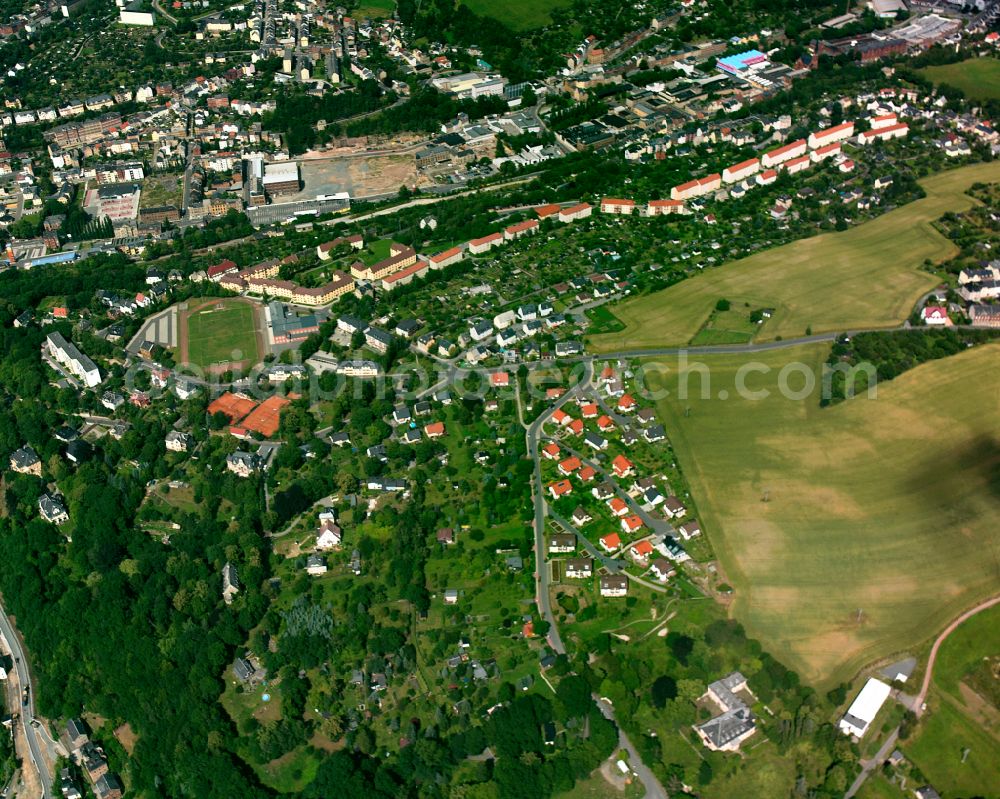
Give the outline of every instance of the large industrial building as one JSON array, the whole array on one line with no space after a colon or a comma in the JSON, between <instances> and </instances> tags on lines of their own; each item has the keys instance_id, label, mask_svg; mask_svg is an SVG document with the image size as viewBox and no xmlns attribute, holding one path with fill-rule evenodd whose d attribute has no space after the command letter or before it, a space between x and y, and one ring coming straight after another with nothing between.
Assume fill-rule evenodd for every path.
<instances>
[{"instance_id":1,"label":"large industrial building","mask_svg":"<svg viewBox=\"0 0 1000 799\"><path fill-rule=\"evenodd\" d=\"M271 197L298 193L301 188L298 163L291 161L267 164L264 169L262 182L265 192Z\"/></svg>"}]
</instances>

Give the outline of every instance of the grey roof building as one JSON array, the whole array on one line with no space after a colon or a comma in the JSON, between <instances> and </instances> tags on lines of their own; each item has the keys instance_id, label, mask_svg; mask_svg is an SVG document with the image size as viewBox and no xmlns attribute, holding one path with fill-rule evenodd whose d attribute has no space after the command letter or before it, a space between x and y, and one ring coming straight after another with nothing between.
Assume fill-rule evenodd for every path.
<instances>
[{"instance_id":1,"label":"grey roof building","mask_svg":"<svg viewBox=\"0 0 1000 799\"><path fill-rule=\"evenodd\" d=\"M739 696L737 692L749 692L746 679L740 672L733 672L725 677L708 685L706 696L722 710L721 714L694 728L708 748L715 750L733 751L738 749L741 743L755 731L755 724L752 712L744 700Z\"/></svg>"}]
</instances>

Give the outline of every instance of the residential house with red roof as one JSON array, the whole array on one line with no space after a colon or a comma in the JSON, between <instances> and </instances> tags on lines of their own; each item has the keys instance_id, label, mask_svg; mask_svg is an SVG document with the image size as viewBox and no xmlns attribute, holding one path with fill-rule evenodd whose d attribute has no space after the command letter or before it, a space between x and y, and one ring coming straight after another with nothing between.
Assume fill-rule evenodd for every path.
<instances>
[{"instance_id":1,"label":"residential house with red roof","mask_svg":"<svg viewBox=\"0 0 1000 799\"><path fill-rule=\"evenodd\" d=\"M612 462L612 467L617 477L622 478L628 477L635 474L635 469L633 464L624 455L617 455Z\"/></svg>"},{"instance_id":2,"label":"residential house with red roof","mask_svg":"<svg viewBox=\"0 0 1000 799\"><path fill-rule=\"evenodd\" d=\"M641 518L637 515L623 517L620 522L623 533L634 533L642 528L644 524Z\"/></svg>"},{"instance_id":3,"label":"residential house with red roof","mask_svg":"<svg viewBox=\"0 0 1000 799\"><path fill-rule=\"evenodd\" d=\"M579 458L575 456L572 456L558 463L558 471L565 476L568 476L580 469L582 464Z\"/></svg>"},{"instance_id":4,"label":"residential house with red roof","mask_svg":"<svg viewBox=\"0 0 1000 799\"><path fill-rule=\"evenodd\" d=\"M549 491L553 499L568 495L572 493L572 484L567 480L562 480L552 483L548 487Z\"/></svg>"},{"instance_id":5,"label":"residential house with red roof","mask_svg":"<svg viewBox=\"0 0 1000 799\"><path fill-rule=\"evenodd\" d=\"M647 540L643 540L638 542L631 547L629 553L631 558L638 564L644 567L648 564L649 558L654 552L652 544Z\"/></svg>"}]
</instances>

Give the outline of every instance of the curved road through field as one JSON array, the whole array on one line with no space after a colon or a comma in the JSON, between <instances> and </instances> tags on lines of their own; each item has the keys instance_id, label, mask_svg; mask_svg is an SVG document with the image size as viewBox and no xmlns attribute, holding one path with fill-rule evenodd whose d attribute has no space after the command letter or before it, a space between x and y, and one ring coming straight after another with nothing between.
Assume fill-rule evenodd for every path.
<instances>
[{"instance_id":1,"label":"curved road through field","mask_svg":"<svg viewBox=\"0 0 1000 799\"><path fill-rule=\"evenodd\" d=\"M17 673L20 686L28 689L28 701L19 708L11 708L9 712L18 714L28 746L30 758L36 768L43 791L43 799L52 798L52 777L42 753L42 744L39 738L39 734L34 725L35 719L35 707L34 692L31 688L30 672L27 659L18 635L11 624L5 610L0 604L0 634L6 642L14 658L14 666Z\"/></svg>"},{"instance_id":2,"label":"curved road through field","mask_svg":"<svg viewBox=\"0 0 1000 799\"><path fill-rule=\"evenodd\" d=\"M932 679L934 665L941 645L944 641L957 627L976 614L1000 603L1000 594L981 603L962 614L948 625L935 641L932 647L920 691L914 702L913 708L918 717L922 714L925 706L925 702Z\"/></svg>"},{"instance_id":3,"label":"curved road through field","mask_svg":"<svg viewBox=\"0 0 1000 799\"><path fill-rule=\"evenodd\" d=\"M925 702L933 677L933 670L940 647L950 634L963 623L973 616L1000 603L1000 594L984 601L960 615L947 626L937 638L932 646L919 694L910 701L903 702L904 706L910 707L917 716L921 716L925 709ZM852 799L860 789L871 772L882 764L888 757L898 740L899 728L897 727L889 736L876 755L871 759L861 761L862 770L845 794L843 799Z\"/></svg>"}]
</instances>

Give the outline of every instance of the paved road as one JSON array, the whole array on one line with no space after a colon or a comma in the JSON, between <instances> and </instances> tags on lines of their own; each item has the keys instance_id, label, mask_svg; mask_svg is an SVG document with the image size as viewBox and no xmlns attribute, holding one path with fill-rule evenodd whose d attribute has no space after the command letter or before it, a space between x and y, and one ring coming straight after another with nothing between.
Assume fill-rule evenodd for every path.
<instances>
[{"instance_id":1,"label":"paved road","mask_svg":"<svg viewBox=\"0 0 1000 799\"><path fill-rule=\"evenodd\" d=\"M872 759L861 761L862 771L848 789L844 796L844 799L851 799L860 789L871 772L885 762L895 747L899 733L899 727L896 727L888 737L883 745Z\"/></svg>"},{"instance_id":2,"label":"paved road","mask_svg":"<svg viewBox=\"0 0 1000 799\"><path fill-rule=\"evenodd\" d=\"M550 439L557 442L561 448L576 456L586 465L590 466L609 484L614 488L616 495L628 505L632 513L639 516L647 527L655 533L674 536L677 531L665 520L654 517L648 512L631 496L621 487L616 478L611 476L601 463L588 457L587 454L570 446L565 440Z\"/></svg>"},{"instance_id":3,"label":"paved road","mask_svg":"<svg viewBox=\"0 0 1000 799\"><path fill-rule=\"evenodd\" d=\"M668 795L665 789L652 772L643 762L638 752L619 724L619 748L625 749L629 753L630 766L643 785L646 791L645 799L668 799ZM594 699L601 713L608 719L617 723L612 706L595 695Z\"/></svg>"},{"instance_id":4,"label":"paved road","mask_svg":"<svg viewBox=\"0 0 1000 799\"><path fill-rule=\"evenodd\" d=\"M982 611L1000 603L1000 594L983 602L962 614L948 625L935 641L931 650L920 691L914 703L914 711L919 717L922 713L933 676L933 670L940 646L951 633L966 620Z\"/></svg>"},{"instance_id":5,"label":"paved road","mask_svg":"<svg viewBox=\"0 0 1000 799\"><path fill-rule=\"evenodd\" d=\"M52 777L42 753L42 743L39 738L39 734L32 723L35 719L35 692L31 686L30 673L28 662L19 637L13 628L2 605L0 605L0 633L6 642L14 658L14 663L21 688L29 688L27 705L22 705L19 710L20 719L28 745L30 758L36 767L43 789L43 799L52 797ZM15 708L11 708L11 713L19 711Z\"/></svg>"},{"instance_id":6,"label":"paved road","mask_svg":"<svg viewBox=\"0 0 1000 799\"><path fill-rule=\"evenodd\" d=\"M544 532L545 528L546 504L542 481L539 448L539 442L542 426L552 413L572 398L591 389L593 374L592 364L587 362L582 379L561 397L555 405L537 418L526 430L526 442L527 450L533 460L533 494L535 513L534 524L535 534L536 590L536 601L543 617L549 624L549 643L557 654L565 654L565 648L562 642L551 606L549 591L549 571L547 563Z\"/></svg>"}]
</instances>

